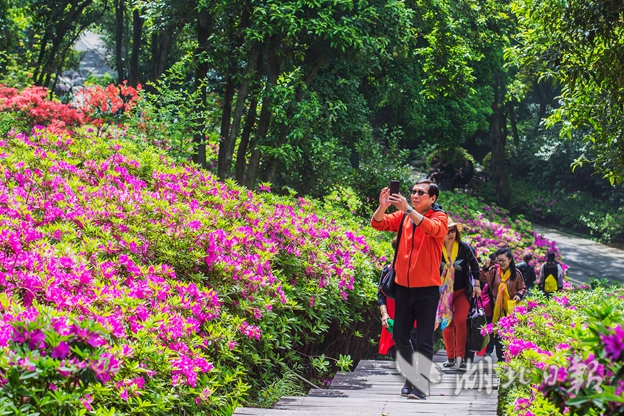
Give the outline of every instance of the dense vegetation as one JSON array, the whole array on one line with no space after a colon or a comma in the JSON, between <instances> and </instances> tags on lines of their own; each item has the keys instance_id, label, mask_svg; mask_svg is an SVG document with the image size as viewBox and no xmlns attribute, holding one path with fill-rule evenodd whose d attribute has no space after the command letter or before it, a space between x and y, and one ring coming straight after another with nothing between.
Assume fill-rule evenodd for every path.
<instances>
[{"instance_id":1,"label":"dense vegetation","mask_svg":"<svg viewBox=\"0 0 624 416\"><path fill-rule=\"evenodd\" d=\"M118 83L125 79L130 87L144 86L145 105L150 117L144 124L151 139L173 142L174 156L190 157L201 166L212 168L220 179L231 178L251 189L263 182L272 182L276 191L294 190L299 194L322 198L337 184L353 187L373 199L378 186L367 188L361 174L361 160L384 156L369 172L392 165L398 169L409 160L422 160L432 152L464 147L478 163L484 162L492 177L490 201L536 220L565 227L605 241L624 241L617 219L623 196L620 185L621 156L620 87L622 5L616 1L545 2L484 0L370 1L355 3L348 0L309 2L239 0L235 1L160 1L153 2L69 0L65 2L0 0L0 82L21 88L32 84L51 88L64 100L71 100L76 87L71 79L61 77L65 69L76 68L80 55L70 47L87 27L103 35L108 47L107 61L115 70ZM555 192L580 196L585 215L569 212L570 202L546 215L535 214L525 190L529 184L533 192L550 194L544 199L562 199Z\"/></svg>"},{"instance_id":2,"label":"dense vegetation","mask_svg":"<svg viewBox=\"0 0 624 416\"><path fill-rule=\"evenodd\" d=\"M0 409L9 413L72 414L128 414L138 409L145 414L230 414L238 404L270 405L286 391L300 391L301 375L320 380L334 367L348 368L355 359L373 354L380 327L375 314L377 272L388 260L390 236L379 235L356 213L363 203L350 188L338 187L322 201L275 195L265 183L256 194L231 182L218 182L212 174L186 163L176 164L170 157L133 135L132 109L141 108L141 100L106 101L125 109L128 125L108 124L101 98L109 94L136 96L136 91L113 87L92 89L79 109L42 98L43 89L3 90L0 101L4 137L0 142L0 231L3 243L0 260L0 304L3 312L0 324L0 392ZM472 243L481 259L498 246L510 246L518 258L529 251L540 263L555 244L533 236L529 223L521 218L511 221L506 211L465 195L445 193L440 201L455 218L466 223L465 238Z\"/></svg>"},{"instance_id":3,"label":"dense vegetation","mask_svg":"<svg viewBox=\"0 0 624 416\"><path fill-rule=\"evenodd\" d=\"M333 330L332 341L349 353L350 341L358 343L357 333L343 333L365 317L373 295L377 266L374 255L382 247L374 241L372 251L356 225L339 218L340 211L304 200L264 193L255 194L243 188L219 182L209 173L187 165L177 166L160 153L109 137L99 138L92 127L59 128L60 120L53 120L50 129L36 125L29 135L10 131L1 142L1 255L2 321L1 338L2 411L58 415L93 409L96 415L115 410L123 415L136 408L151 414L228 414L251 393L255 401L260 391L271 401L271 385L286 374L292 374L320 351L330 353L336 349L325 344L325 335ZM58 110L67 106L51 103Z\"/></svg>"},{"instance_id":4,"label":"dense vegetation","mask_svg":"<svg viewBox=\"0 0 624 416\"><path fill-rule=\"evenodd\" d=\"M390 253L388 237L372 232L366 223L381 187L398 178L405 188L412 180L408 161L427 164L435 155L476 161L488 181L471 187L478 197L444 191L440 203L467 226L467 236L481 258L498 246L510 245L517 257L531 251L536 265L554 245L533 235L526 218L590 235L604 242L624 243L622 127L623 7L620 1L444 0L406 1L162 0L147 2L119 0L0 0L0 234L0 305L3 315L0 331L1 410L51 414L130 412L140 408L152 414L230 413L238 403L270 404L285 390L299 391L302 376L317 380L371 351L379 328L372 312L377 271ZM87 28L101 35L109 48L105 57L117 76L87 80L88 88L76 87L64 71L77 68L80 56L72 47ZM598 339L620 337L622 328L594 323L608 315L607 310L577 317L588 325L570 339L595 335L574 353L602 352ZM565 396L570 409L618 409L609 395L589 403ZM565 298L577 307L587 304L582 291ZM528 402L517 402L515 411L531 412ZM564 387L550 396L559 407ZM535 406L552 410L552 405L540 399ZM603 292L586 295L593 302Z\"/></svg>"}]
</instances>

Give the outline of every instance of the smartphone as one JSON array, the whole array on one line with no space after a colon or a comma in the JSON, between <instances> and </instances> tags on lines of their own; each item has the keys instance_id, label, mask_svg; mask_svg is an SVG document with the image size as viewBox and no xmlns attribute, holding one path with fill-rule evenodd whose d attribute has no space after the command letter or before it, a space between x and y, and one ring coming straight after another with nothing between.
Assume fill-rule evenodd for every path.
<instances>
[{"instance_id":1,"label":"smartphone","mask_svg":"<svg viewBox=\"0 0 624 416\"><path fill-rule=\"evenodd\" d=\"M390 195L399 193L400 181L396 180L391 180L390 183Z\"/></svg>"}]
</instances>

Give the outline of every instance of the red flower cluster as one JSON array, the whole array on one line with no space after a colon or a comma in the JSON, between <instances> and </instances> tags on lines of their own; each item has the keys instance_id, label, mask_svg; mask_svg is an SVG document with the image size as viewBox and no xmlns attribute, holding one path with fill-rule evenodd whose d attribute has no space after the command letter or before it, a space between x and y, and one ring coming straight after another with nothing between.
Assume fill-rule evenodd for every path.
<instances>
[{"instance_id":1,"label":"red flower cluster","mask_svg":"<svg viewBox=\"0 0 624 416\"><path fill-rule=\"evenodd\" d=\"M113 83L104 88L100 86L95 86L83 90L77 94L77 101L82 103L82 110L86 116L89 122L99 127L103 126L105 123L110 124L114 123L116 119L120 119L128 115L136 106L140 98L139 93L143 87L139 84L136 89L130 86L125 82L116 86Z\"/></svg>"},{"instance_id":2,"label":"red flower cluster","mask_svg":"<svg viewBox=\"0 0 624 416\"><path fill-rule=\"evenodd\" d=\"M0 111L8 111L16 114L19 123L25 128L29 130L36 125L47 126L49 130L59 134L67 131L67 127L75 127L83 124L83 116L81 112L70 106L57 101L47 99L48 94L48 90L42 87L37 86L24 88L21 92L14 88L11 88L4 85L0 85Z\"/></svg>"}]
</instances>

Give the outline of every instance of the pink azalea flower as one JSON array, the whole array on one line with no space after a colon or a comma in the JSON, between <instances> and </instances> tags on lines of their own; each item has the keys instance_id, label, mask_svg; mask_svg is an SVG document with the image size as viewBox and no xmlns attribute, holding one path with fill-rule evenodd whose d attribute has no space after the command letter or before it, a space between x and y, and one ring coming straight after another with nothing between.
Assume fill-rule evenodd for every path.
<instances>
[{"instance_id":1,"label":"pink azalea flower","mask_svg":"<svg viewBox=\"0 0 624 416\"><path fill-rule=\"evenodd\" d=\"M609 333L605 335L600 335L604 345L606 356L612 360L617 361L624 358L624 330L620 324L610 329Z\"/></svg>"}]
</instances>

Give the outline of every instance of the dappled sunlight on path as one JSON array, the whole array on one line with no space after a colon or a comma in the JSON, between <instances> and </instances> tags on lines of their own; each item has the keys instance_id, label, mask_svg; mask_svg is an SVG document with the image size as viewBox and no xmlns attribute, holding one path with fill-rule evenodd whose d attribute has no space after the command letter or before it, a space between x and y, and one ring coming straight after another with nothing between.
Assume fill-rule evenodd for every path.
<instances>
[{"instance_id":1,"label":"dappled sunlight on path","mask_svg":"<svg viewBox=\"0 0 624 416\"><path fill-rule=\"evenodd\" d=\"M588 282L591 277L605 278L616 281L624 282L624 278L621 271L624 270L624 250L614 248L586 239L574 236L558 230L534 224L533 225L534 231L539 234L543 234L547 239L556 241L557 246L564 257L563 261L570 266L566 273L573 283Z\"/></svg>"}]
</instances>

